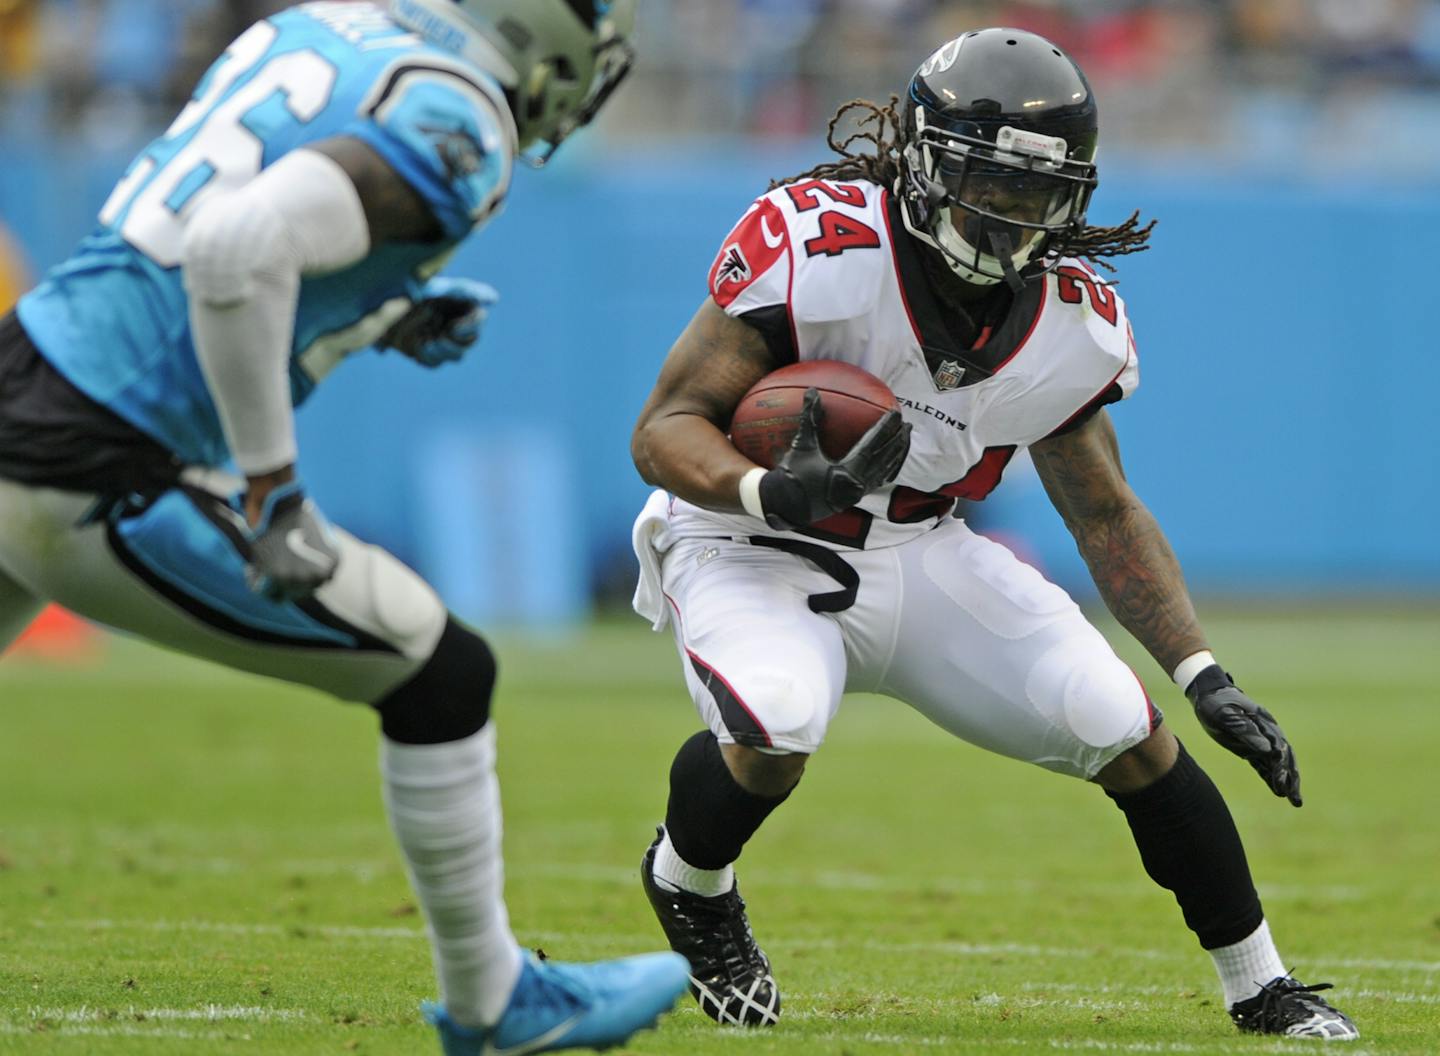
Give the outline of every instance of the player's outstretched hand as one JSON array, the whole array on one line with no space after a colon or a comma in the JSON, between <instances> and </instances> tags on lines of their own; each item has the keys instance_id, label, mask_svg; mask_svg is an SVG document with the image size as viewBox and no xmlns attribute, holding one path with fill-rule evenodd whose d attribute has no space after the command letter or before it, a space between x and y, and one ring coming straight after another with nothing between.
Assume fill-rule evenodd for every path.
<instances>
[{"instance_id":1,"label":"player's outstretched hand","mask_svg":"<svg viewBox=\"0 0 1440 1056\"><path fill-rule=\"evenodd\" d=\"M806 392L799 426L788 451L760 481L760 499L768 524L779 531L805 527L854 505L866 494L894 479L908 452L912 426L904 422L898 410L890 410L863 435L843 458L832 462L819 447L819 432L824 413L819 391L813 387Z\"/></svg>"},{"instance_id":2,"label":"player's outstretched hand","mask_svg":"<svg viewBox=\"0 0 1440 1056\"><path fill-rule=\"evenodd\" d=\"M252 590L274 601L298 600L309 596L333 576L339 563L339 555L326 520L303 490L298 479L277 486L266 495L260 510L258 521L250 532L250 561L247 571L247 579Z\"/></svg>"},{"instance_id":3,"label":"player's outstretched hand","mask_svg":"<svg viewBox=\"0 0 1440 1056\"><path fill-rule=\"evenodd\" d=\"M458 277L436 277L428 281L411 309L389 329L379 342L381 346L395 349L424 366L434 368L444 363L461 359L478 340L489 309L500 299L497 290L482 282Z\"/></svg>"},{"instance_id":4,"label":"player's outstretched hand","mask_svg":"<svg viewBox=\"0 0 1440 1056\"><path fill-rule=\"evenodd\" d=\"M1248 698L1217 663L1201 671L1185 690L1194 707L1198 720L1210 736L1225 748L1247 760L1275 794L1288 799L1296 807L1301 807L1300 779L1293 751L1278 723L1268 711Z\"/></svg>"}]
</instances>

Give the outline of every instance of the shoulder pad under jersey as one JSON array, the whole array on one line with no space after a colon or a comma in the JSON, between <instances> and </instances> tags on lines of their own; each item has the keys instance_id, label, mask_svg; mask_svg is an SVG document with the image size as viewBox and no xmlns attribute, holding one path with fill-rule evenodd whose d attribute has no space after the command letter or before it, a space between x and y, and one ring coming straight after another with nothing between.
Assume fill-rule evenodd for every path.
<instances>
[{"instance_id":1,"label":"shoulder pad under jersey","mask_svg":"<svg viewBox=\"0 0 1440 1056\"><path fill-rule=\"evenodd\" d=\"M496 212L503 201L512 176L516 137L513 118L497 86L468 64L438 54L419 52L398 58L384 68L361 105L354 125L347 131L368 143L428 202L448 238L458 241Z\"/></svg>"},{"instance_id":2,"label":"shoulder pad under jersey","mask_svg":"<svg viewBox=\"0 0 1440 1056\"><path fill-rule=\"evenodd\" d=\"M1095 393L1049 435L1072 431L1104 406L1127 398L1137 389L1139 380L1138 359L1133 329L1124 303L1113 285L1107 285L1089 265L1078 259L1064 258L1048 278L1054 285L1056 305L1068 323L1062 330L1060 354L1056 364L1076 378L1087 378Z\"/></svg>"},{"instance_id":3,"label":"shoulder pad under jersey","mask_svg":"<svg viewBox=\"0 0 1440 1056\"><path fill-rule=\"evenodd\" d=\"M863 181L804 180L778 187L755 201L722 243L709 274L709 294L727 314L776 331L793 328L796 323L821 324L855 318L872 310L893 268L881 188Z\"/></svg>"}]
</instances>

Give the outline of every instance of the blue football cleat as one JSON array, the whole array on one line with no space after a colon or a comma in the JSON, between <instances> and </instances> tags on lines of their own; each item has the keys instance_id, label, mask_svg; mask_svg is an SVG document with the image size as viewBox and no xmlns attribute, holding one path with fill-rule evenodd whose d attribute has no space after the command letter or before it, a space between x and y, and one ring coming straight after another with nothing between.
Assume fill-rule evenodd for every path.
<instances>
[{"instance_id":1,"label":"blue football cleat","mask_svg":"<svg viewBox=\"0 0 1440 1056\"><path fill-rule=\"evenodd\" d=\"M526 957L511 999L500 1019L492 1028L468 1028L455 1023L441 1005L427 1002L422 1007L427 1020L437 1028L445 1056L515 1056L573 1048L605 1049L622 1043L640 1029L654 1026L659 1016L672 1007L689 983L689 965L682 956L669 951L589 964L566 964Z\"/></svg>"}]
</instances>

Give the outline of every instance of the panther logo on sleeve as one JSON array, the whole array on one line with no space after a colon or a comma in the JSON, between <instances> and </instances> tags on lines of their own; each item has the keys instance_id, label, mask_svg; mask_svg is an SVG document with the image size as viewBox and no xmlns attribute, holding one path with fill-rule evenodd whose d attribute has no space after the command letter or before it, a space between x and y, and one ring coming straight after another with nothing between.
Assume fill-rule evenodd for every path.
<instances>
[{"instance_id":1,"label":"panther logo on sleeve","mask_svg":"<svg viewBox=\"0 0 1440 1056\"><path fill-rule=\"evenodd\" d=\"M453 182L470 178L481 172L485 163L486 149L473 132L462 125L450 127L431 124L419 126L419 131L427 135L434 142L438 156L446 171L448 179Z\"/></svg>"}]
</instances>

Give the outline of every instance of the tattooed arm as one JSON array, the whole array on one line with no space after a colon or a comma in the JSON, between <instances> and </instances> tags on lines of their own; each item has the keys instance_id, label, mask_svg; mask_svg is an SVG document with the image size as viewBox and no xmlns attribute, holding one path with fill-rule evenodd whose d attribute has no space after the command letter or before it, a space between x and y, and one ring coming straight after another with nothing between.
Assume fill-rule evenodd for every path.
<instances>
[{"instance_id":1,"label":"tattooed arm","mask_svg":"<svg viewBox=\"0 0 1440 1056\"><path fill-rule=\"evenodd\" d=\"M724 512L742 512L738 491L740 478L757 467L733 447L725 434L734 410L747 389L777 366L758 330L728 316L707 298L671 350L635 428L631 447L635 464L643 479L701 507Z\"/></svg>"},{"instance_id":2,"label":"tattooed arm","mask_svg":"<svg viewBox=\"0 0 1440 1056\"><path fill-rule=\"evenodd\" d=\"M1198 622L1177 560L1154 517L1135 495L1124 476L1115 432L1107 412L1103 409L1074 432L1038 442L1029 449L1047 493L1073 536L1111 613L1142 644L1169 675L1180 661L1208 647Z\"/></svg>"},{"instance_id":3,"label":"tattooed arm","mask_svg":"<svg viewBox=\"0 0 1440 1056\"><path fill-rule=\"evenodd\" d=\"M1244 694L1209 653L1176 559L1156 521L1125 482L1113 425L1104 409L1071 434L1047 439L1031 447L1031 455L1050 498L1066 522L1110 611L1170 675L1184 659L1207 666L1181 677L1200 724L1214 740L1249 763L1277 796L1286 797L1297 808L1302 802L1296 757L1275 717Z\"/></svg>"}]
</instances>

